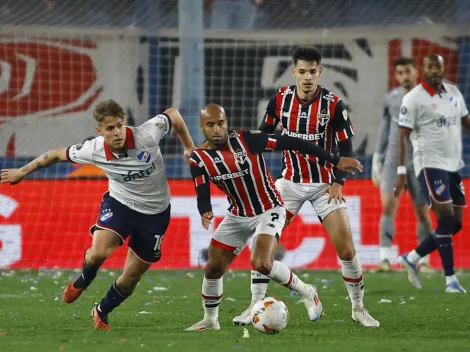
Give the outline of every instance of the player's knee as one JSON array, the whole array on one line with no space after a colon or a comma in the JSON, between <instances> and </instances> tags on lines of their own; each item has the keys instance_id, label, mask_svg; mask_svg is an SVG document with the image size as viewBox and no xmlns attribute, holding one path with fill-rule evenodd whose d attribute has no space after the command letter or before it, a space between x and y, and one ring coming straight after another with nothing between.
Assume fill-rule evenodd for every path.
<instances>
[{"instance_id":1,"label":"player's knee","mask_svg":"<svg viewBox=\"0 0 470 352\"><path fill-rule=\"evenodd\" d=\"M264 275L268 275L271 274L273 261L269 259L259 258L253 258L252 256L251 261L252 265L254 270L255 270Z\"/></svg>"},{"instance_id":2,"label":"player's knee","mask_svg":"<svg viewBox=\"0 0 470 352\"><path fill-rule=\"evenodd\" d=\"M92 248L90 248L86 255L86 260L87 264L93 266L97 266L102 265L103 262L111 255L112 251L107 250L103 250Z\"/></svg>"},{"instance_id":3,"label":"player's knee","mask_svg":"<svg viewBox=\"0 0 470 352\"><path fill-rule=\"evenodd\" d=\"M443 215L438 218L436 231L435 229L436 234L454 234L454 232L456 228L456 220L454 216Z\"/></svg>"},{"instance_id":4,"label":"player's knee","mask_svg":"<svg viewBox=\"0 0 470 352\"><path fill-rule=\"evenodd\" d=\"M340 259L344 261L350 261L355 257L356 253L356 252L353 246L352 245L350 246L346 246L343 248L339 250L337 254Z\"/></svg>"}]
</instances>

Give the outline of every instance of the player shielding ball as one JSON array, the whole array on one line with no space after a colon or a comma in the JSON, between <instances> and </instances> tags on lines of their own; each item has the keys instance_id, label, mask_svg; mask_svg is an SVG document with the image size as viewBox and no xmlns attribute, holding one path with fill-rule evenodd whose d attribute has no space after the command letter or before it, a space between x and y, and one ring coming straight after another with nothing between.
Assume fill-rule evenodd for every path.
<instances>
[{"instance_id":1,"label":"player shielding ball","mask_svg":"<svg viewBox=\"0 0 470 352\"><path fill-rule=\"evenodd\" d=\"M242 130L229 132L226 114L221 105L209 104L202 109L200 117L201 127L206 138L206 149L198 149L192 153L189 162L197 196L198 209L200 213L203 227L207 229L213 217L210 195L210 180L226 194L230 204L227 214L214 233L209 249L202 287L202 298L204 310L204 319L185 330L188 331L219 330L218 309L223 293L223 276L230 264L243 249L250 238L254 235L254 243L252 248L251 263L256 270L279 283L297 292L302 298L311 321L317 321L322 313L322 307L315 287L300 280L284 263L274 260L274 255L286 218L286 211L283 206L283 201L275 186L265 162L263 154L266 150L297 150L333 164L344 172L362 171L362 165L354 158L340 158L315 145L299 139L286 136L274 137L263 132Z\"/></svg>"},{"instance_id":2,"label":"player shielding ball","mask_svg":"<svg viewBox=\"0 0 470 352\"><path fill-rule=\"evenodd\" d=\"M463 214L462 208L467 206L462 181L458 171L464 166L462 158L462 125L470 132L470 119L464 99L457 87L442 82L444 71L444 59L438 54L428 54L423 61L423 81L406 95L403 99L399 117L400 135L398 147L398 162L395 194L397 198L403 190L407 188L407 174L406 159L408 142L411 138L413 148L415 173L437 219L437 227L412 251L399 257L399 262L406 270L410 283L417 288L422 288L416 266L420 259L437 249L441 258L446 280L446 292L455 293L466 293L455 276L452 236L458 233L462 228Z\"/></svg>"},{"instance_id":3,"label":"player shielding ball","mask_svg":"<svg viewBox=\"0 0 470 352\"><path fill-rule=\"evenodd\" d=\"M394 189L397 166L397 158L396 153L398 138L398 118L403 96L417 85L417 70L413 59L403 57L396 60L394 64L395 70L395 78L400 86L389 91L384 97L384 113L375 152L373 156L372 179L375 185L380 187L380 191L382 206L382 212L380 220L380 255L379 270L386 272L391 270L389 254L391 245L396 232L395 219L399 202L394 193ZM431 221L426 200L414 173L412 152L407 156L407 182L417 219L417 237L419 242L425 239L431 230ZM421 259L419 263L419 270L423 272L433 271L429 265L429 255ZM385 157L382 164L384 153ZM409 148L411 149L411 142Z\"/></svg>"},{"instance_id":4,"label":"player shielding ball","mask_svg":"<svg viewBox=\"0 0 470 352\"><path fill-rule=\"evenodd\" d=\"M284 150L282 177L275 184L284 200L288 223L296 215L305 202L310 202L332 241L341 263L343 280L349 295L352 306L352 320L368 327L379 327L379 322L373 318L363 305L364 289L362 267L354 247L350 226L342 193L347 174L340 170L327 160L321 159L313 155L295 150ZM259 129L267 133L273 133L279 124L282 135L304 140L329 152L338 152L341 157L352 157L352 145L351 138L354 133L348 112L341 98L324 87L319 86L317 82L322 73L321 55L314 47L300 46L295 49L292 56L293 62L292 73L296 81L295 85L283 87L272 97L267 107L266 113ZM257 301L265 297L270 278L258 272L251 271L251 285L252 301L250 306L232 321L239 325L252 324L251 308Z\"/></svg>"},{"instance_id":5,"label":"player shielding ball","mask_svg":"<svg viewBox=\"0 0 470 352\"><path fill-rule=\"evenodd\" d=\"M66 287L62 297L67 304L76 301L97 275L97 271L106 259L129 237L128 252L123 272L111 286L105 297L91 310L96 329L110 330L107 315L130 296L143 275L151 265L160 259L162 241L170 220L170 192L162 156L159 146L160 140L173 128L184 146L186 158L195 149L185 123L177 109L171 108L149 120L137 127L128 127L125 123L125 113L122 107L113 100L106 100L98 104L94 110L93 116L98 125L97 130L100 136L76 145L49 151L19 169L3 169L1 175L1 183L16 184L29 174L41 168L47 167L61 161L96 165L106 173L109 181L108 191L103 196L100 213L96 222L90 229L93 239L91 247L85 251L82 274Z\"/></svg>"}]
</instances>

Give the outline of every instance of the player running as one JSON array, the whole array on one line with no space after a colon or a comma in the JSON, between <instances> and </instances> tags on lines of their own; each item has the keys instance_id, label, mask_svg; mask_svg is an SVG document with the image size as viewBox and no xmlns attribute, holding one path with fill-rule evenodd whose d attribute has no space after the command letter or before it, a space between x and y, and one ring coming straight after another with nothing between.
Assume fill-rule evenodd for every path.
<instances>
[{"instance_id":1,"label":"player running","mask_svg":"<svg viewBox=\"0 0 470 352\"><path fill-rule=\"evenodd\" d=\"M398 200L394 195L394 187L396 175L396 150L398 138L398 117L402 99L404 95L417 85L417 70L413 59L404 57L396 60L394 64L395 68L395 78L400 86L389 91L385 97L385 108L375 152L373 156L372 179L376 186L380 185L382 206L382 212L380 220L380 257L379 270L386 272L391 270L389 255L390 248L396 231L395 226L395 219L398 206ZM431 221L428 206L414 173L412 152L407 159L407 182L417 218L417 238L420 243L431 231ZM429 255L420 260L419 270L423 272L433 271L429 265ZM385 156L382 168L382 158L385 151Z\"/></svg>"},{"instance_id":2,"label":"player running","mask_svg":"<svg viewBox=\"0 0 470 352\"><path fill-rule=\"evenodd\" d=\"M437 249L441 258L446 280L446 292L455 293L466 293L455 276L452 237L462 229L463 209L466 205L463 185L458 170L464 166L462 158L462 125L470 132L470 120L464 99L457 87L442 82L444 71L444 62L442 56L435 54L428 54L423 61L423 81L403 97L399 119L400 133L399 137L397 177L395 187L395 194L397 198L407 186L407 174L409 170L406 166L407 147L410 138L413 146L414 169L423 190L437 218L437 227L412 251L399 257L398 261L406 270L410 283L417 288L422 288L416 266L420 259Z\"/></svg>"},{"instance_id":3,"label":"player running","mask_svg":"<svg viewBox=\"0 0 470 352\"><path fill-rule=\"evenodd\" d=\"M297 292L302 298L311 321L317 321L322 313L322 307L315 287L303 282L283 263L273 259L274 255L286 218L286 211L283 206L283 201L275 186L265 162L263 152L267 150L297 150L301 153L309 154L334 165L345 173L350 172L354 169L362 171L362 165L354 158L340 158L311 143L283 135L278 137L259 131L228 131L227 117L223 108L215 104L209 104L201 110L200 120L203 132L206 138L207 149L198 149L192 153L189 162L197 196L198 209L200 213L203 227L207 230L213 217L210 195L210 180L227 195L230 204L227 214L214 233L209 249L208 260L204 270L202 293L204 312L204 319L185 330L188 331L219 330L218 309L223 293L223 276L230 264L243 249L251 237L255 237L251 258L251 263L256 270L279 283Z\"/></svg>"},{"instance_id":4,"label":"player running","mask_svg":"<svg viewBox=\"0 0 470 352\"><path fill-rule=\"evenodd\" d=\"M1 183L15 184L34 171L47 167L61 161L96 165L105 172L109 180L108 192L103 195L101 210L95 225L90 228L93 239L91 247L85 251L82 274L66 287L62 297L67 304L76 301L97 275L98 269L117 247L122 245L127 237L130 237L127 256L123 272L111 286L105 297L91 310L96 329L110 330L107 315L131 295L142 276L152 264L160 259L162 241L170 220L170 191L166 176L162 155L159 146L160 140L173 128L184 147L186 158L195 149L185 123L177 109L171 108L149 120L137 127L128 127L125 123L125 113L122 107L112 99L98 103L92 114L98 125L97 130L100 136L83 143L49 151L19 169L2 169L1 174Z\"/></svg>"},{"instance_id":5,"label":"player running","mask_svg":"<svg viewBox=\"0 0 470 352\"><path fill-rule=\"evenodd\" d=\"M356 255L345 204L342 194L342 188L346 180L346 172L336 169L330 161L320 159L313 155L295 150L284 150L282 177L275 184L284 201L289 223L305 202L310 202L332 241L341 262L343 280L348 292L352 305L352 320L368 327L379 327L379 322L372 317L364 307L363 300L364 295L362 269L359 259ZM267 133L273 133L279 123L283 135L295 137L307 141L330 152L339 150L340 156L348 157L352 156L352 144L353 128L343 101L333 93L318 85L317 81L322 74L321 55L314 47L300 46L295 49L292 57L294 66L292 72L297 84L291 86L283 87L272 97L268 105L264 120L259 129ZM269 279L264 273L251 272L251 285L252 301L250 307L232 320L239 325L251 324L251 308L257 301L265 297Z\"/></svg>"}]
</instances>

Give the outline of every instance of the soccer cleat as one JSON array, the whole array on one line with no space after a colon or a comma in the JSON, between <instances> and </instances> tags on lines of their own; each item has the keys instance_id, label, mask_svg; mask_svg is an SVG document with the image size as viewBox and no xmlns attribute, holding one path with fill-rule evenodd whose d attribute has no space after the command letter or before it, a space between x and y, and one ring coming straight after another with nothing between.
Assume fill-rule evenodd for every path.
<instances>
[{"instance_id":1,"label":"soccer cleat","mask_svg":"<svg viewBox=\"0 0 470 352\"><path fill-rule=\"evenodd\" d=\"M92 309L91 314L92 318L93 317L95 329L100 330L110 331L110 328L108 322L108 315L98 310L98 305L97 305Z\"/></svg>"},{"instance_id":2,"label":"soccer cleat","mask_svg":"<svg viewBox=\"0 0 470 352\"><path fill-rule=\"evenodd\" d=\"M252 317L253 319L252 309L254 305L257 302L253 303L239 315L232 319L233 325L244 326L252 324Z\"/></svg>"},{"instance_id":3,"label":"soccer cleat","mask_svg":"<svg viewBox=\"0 0 470 352\"><path fill-rule=\"evenodd\" d=\"M309 291L308 295L304 296L303 296L302 300L307 309L309 318L312 322L314 322L321 318L323 310L321 302L320 302L316 288L312 285L307 285L309 290Z\"/></svg>"},{"instance_id":4,"label":"soccer cleat","mask_svg":"<svg viewBox=\"0 0 470 352\"><path fill-rule=\"evenodd\" d=\"M382 259L379 263L377 271L380 272L390 272L391 270L391 266L389 260L385 259L383 261Z\"/></svg>"},{"instance_id":5,"label":"soccer cleat","mask_svg":"<svg viewBox=\"0 0 470 352\"><path fill-rule=\"evenodd\" d=\"M426 263L422 263L420 264L419 265L419 272L422 273L434 273L434 270Z\"/></svg>"},{"instance_id":6,"label":"soccer cleat","mask_svg":"<svg viewBox=\"0 0 470 352\"><path fill-rule=\"evenodd\" d=\"M446 287L445 292L450 293L466 293L466 290L460 285L458 281L454 281L446 285Z\"/></svg>"},{"instance_id":7,"label":"soccer cleat","mask_svg":"<svg viewBox=\"0 0 470 352\"><path fill-rule=\"evenodd\" d=\"M362 307L357 307L359 308L353 308L352 313L352 320L366 327L378 327L381 325L380 324L377 320L372 317L366 309Z\"/></svg>"},{"instance_id":8,"label":"soccer cleat","mask_svg":"<svg viewBox=\"0 0 470 352\"><path fill-rule=\"evenodd\" d=\"M399 256L398 261L400 265L404 268L407 274L408 279L412 286L413 286L418 289L422 289L422 285L420 280L418 276L418 270L416 264L413 264L407 260L407 254L406 254Z\"/></svg>"},{"instance_id":9,"label":"soccer cleat","mask_svg":"<svg viewBox=\"0 0 470 352\"><path fill-rule=\"evenodd\" d=\"M76 288L73 286L76 281L75 279L73 282L68 285L65 289L63 293L63 298L64 302L68 303L72 303L78 299L83 292L85 290L81 288Z\"/></svg>"},{"instance_id":10,"label":"soccer cleat","mask_svg":"<svg viewBox=\"0 0 470 352\"><path fill-rule=\"evenodd\" d=\"M184 329L184 331L197 331L216 330L220 330L220 325L218 320L214 320L204 319L203 320L195 324L188 328Z\"/></svg>"}]
</instances>

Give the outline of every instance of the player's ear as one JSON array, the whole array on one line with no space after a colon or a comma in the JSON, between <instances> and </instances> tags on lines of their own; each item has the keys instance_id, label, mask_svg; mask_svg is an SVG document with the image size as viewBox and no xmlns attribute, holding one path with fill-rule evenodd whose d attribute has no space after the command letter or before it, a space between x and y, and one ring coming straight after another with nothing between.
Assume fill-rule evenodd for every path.
<instances>
[{"instance_id":1,"label":"player's ear","mask_svg":"<svg viewBox=\"0 0 470 352\"><path fill-rule=\"evenodd\" d=\"M292 68L292 72L291 70L293 76L295 77L295 66L293 66Z\"/></svg>"},{"instance_id":2,"label":"player's ear","mask_svg":"<svg viewBox=\"0 0 470 352\"><path fill-rule=\"evenodd\" d=\"M321 76L323 71L323 67L321 65L319 68L319 72L318 77L320 77Z\"/></svg>"}]
</instances>

